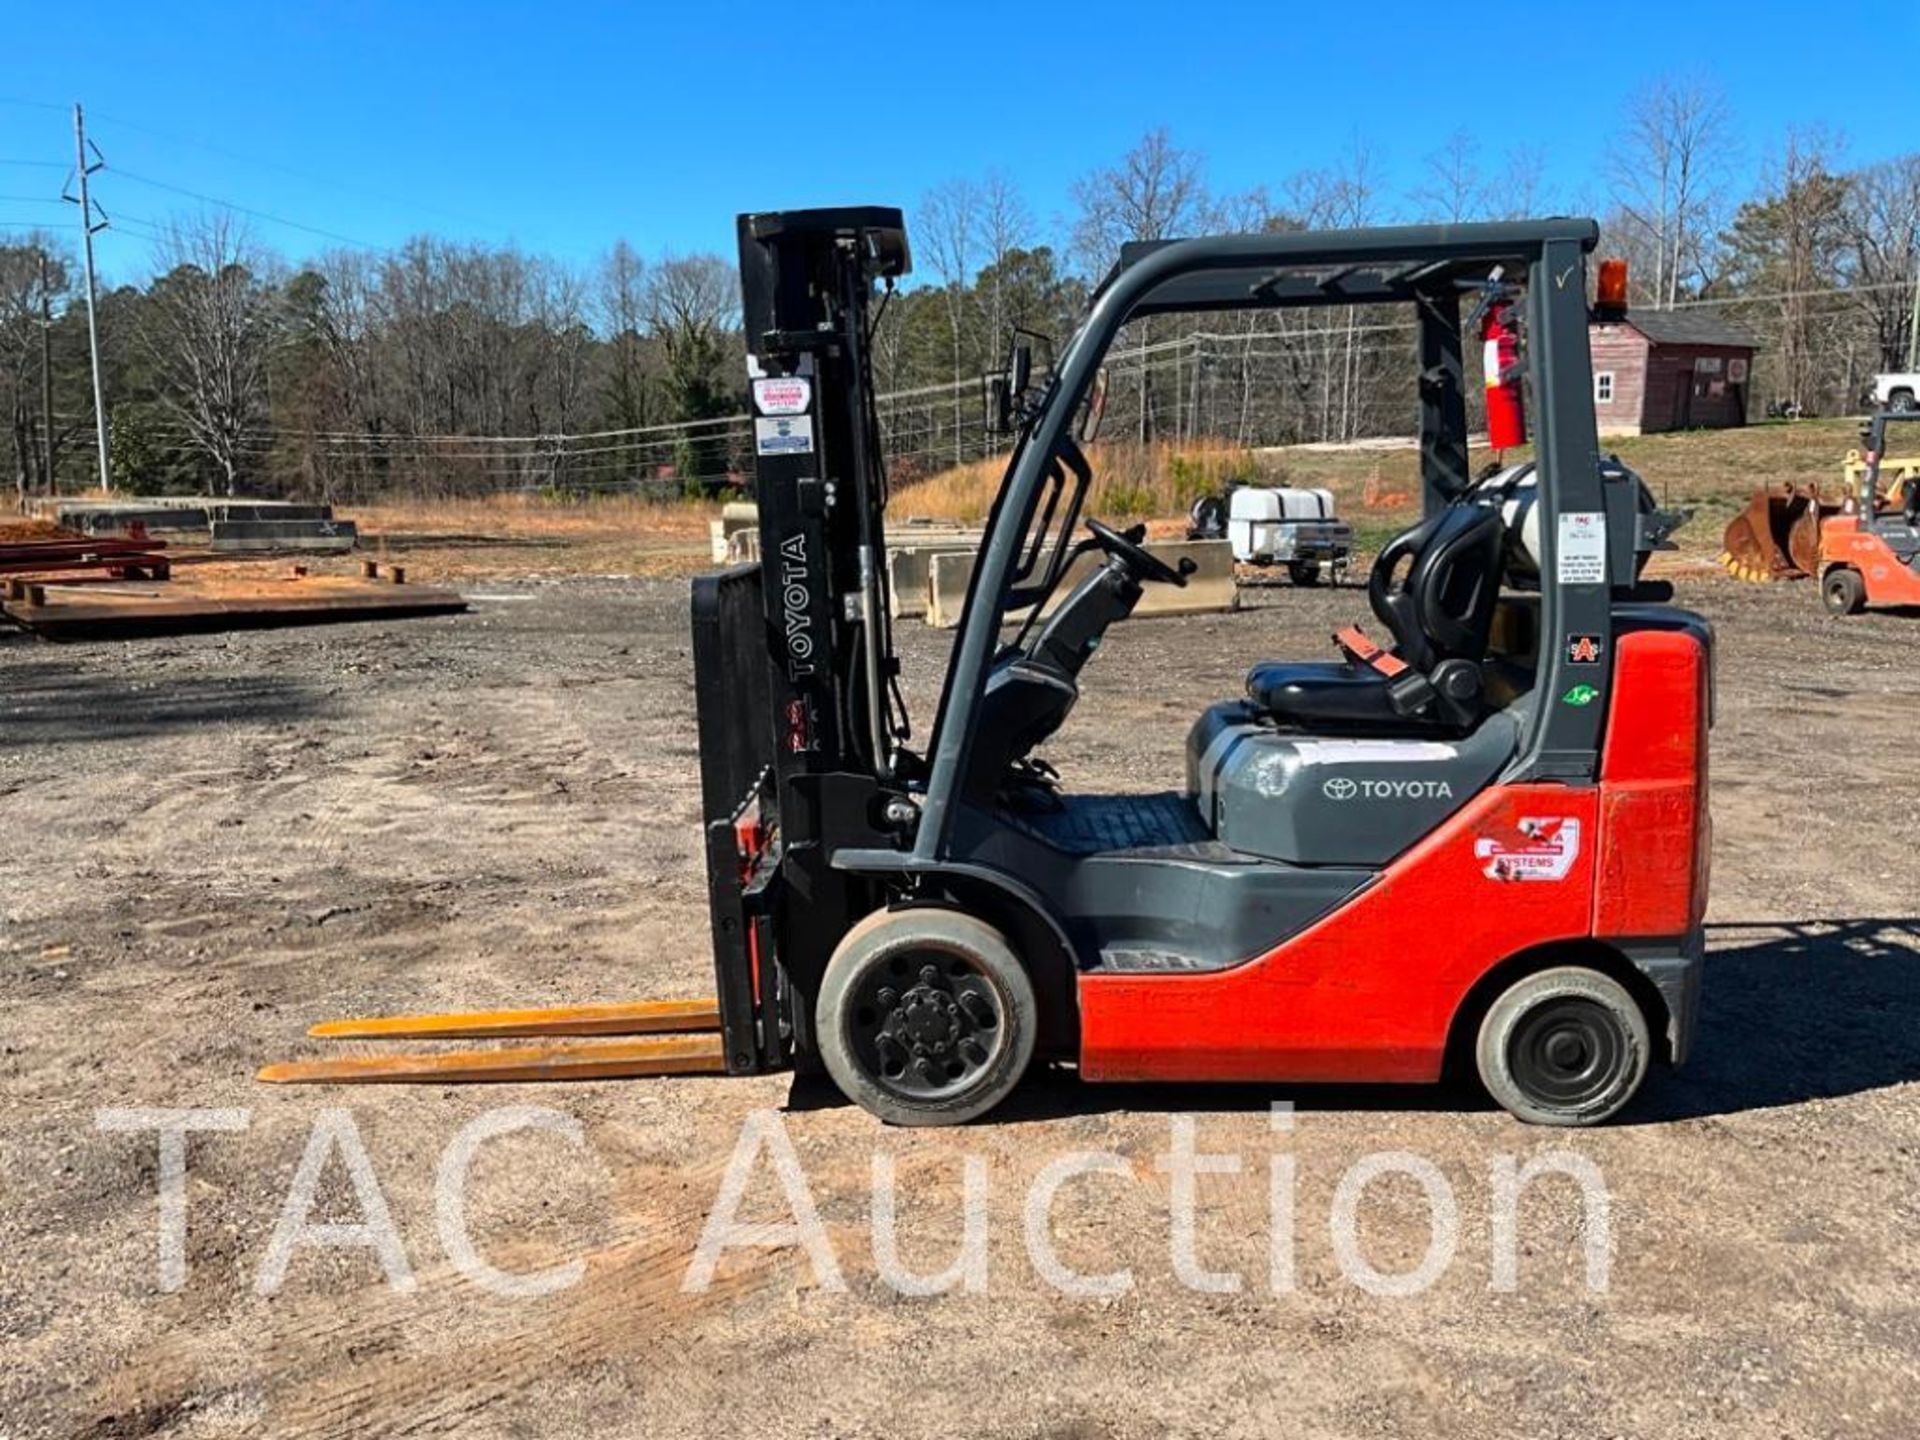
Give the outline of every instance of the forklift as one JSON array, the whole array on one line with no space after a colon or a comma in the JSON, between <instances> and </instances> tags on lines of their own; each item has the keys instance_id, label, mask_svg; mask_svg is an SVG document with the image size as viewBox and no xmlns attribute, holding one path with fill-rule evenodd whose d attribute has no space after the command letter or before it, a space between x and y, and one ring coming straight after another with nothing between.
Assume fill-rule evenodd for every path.
<instances>
[{"instance_id":1,"label":"forklift","mask_svg":"<svg viewBox=\"0 0 1920 1440\"><path fill-rule=\"evenodd\" d=\"M1705 791L1714 641L1709 626L1640 574L1654 540L1637 476L1599 453L1591 402L1586 267L1598 227L1578 219L1201 238L1127 246L1047 374L1017 341L994 399L1013 449L988 519L929 735L917 747L900 688L885 568L887 485L871 355L875 300L910 271L908 237L897 209L848 208L748 214L737 221L762 560L693 581L693 647L716 995L713 1000L350 1022L320 1028L329 1036L644 1035L624 1043L273 1066L275 1080L506 1078L679 1072L825 1072L845 1095L894 1125L964 1123L1002 1104L1037 1060L1073 1065L1083 1081L1426 1082L1474 1072L1498 1104L1530 1123L1592 1125L1628 1104L1653 1066L1685 1060L1698 1011L1710 834ZM1365 591L1375 631L1348 626L1323 657L1249 660L1244 694L1206 705L1186 736L1184 788L1146 795L1081 792L1037 753L1073 713L1083 673L1148 588L1188 578L1129 530L1083 514L1108 352L1127 324L1172 313L1350 305L1411 312L1424 515L1379 554ZM1493 321L1511 338L1488 381L1538 417L1532 460L1472 470L1462 338Z\"/></svg>"},{"instance_id":2,"label":"forklift","mask_svg":"<svg viewBox=\"0 0 1920 1440\"><path fill-rule=\"evenodd\" d=\"M1836 499L1815 484L1791 484L1759 490L1725 528L1720 562L1735 578L1754 583L1819 577L1821 601L1832 615L1856 615L1867 607L1920 607L1920 457L1887 454L1889 427L1920 432L1920 411L1883 410L1868 416L1860 428L1860 447L1847 452L1842 467L1845 483Z\"/></svg>"},{"instance_id":3,"label":"forklift","mask_svg":"<svg viewBox=\"0 0 1920 1440\"><path fill-rule=\"evenodd\" d=\"M1828 610L1839 615L1857 614L1867 606L1920 606L1920 461L1891 459L1887 454L1889 424L1920 435L1920 411L1909 409L1873 413L1861 427L1862 451L1848 454L1846 470L1855 490L1841 513L1821 521L1819 535L1822 599Z\"/></svg>"}]
</instances>

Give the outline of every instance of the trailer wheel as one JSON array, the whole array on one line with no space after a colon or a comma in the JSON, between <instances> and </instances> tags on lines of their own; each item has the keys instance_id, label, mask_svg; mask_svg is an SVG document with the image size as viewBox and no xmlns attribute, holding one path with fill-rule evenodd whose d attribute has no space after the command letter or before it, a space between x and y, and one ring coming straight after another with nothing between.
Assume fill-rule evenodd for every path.
<instances>
[{"instance_id":1,"label":"trailer wheel","mask_svg":"<svg viewBox=\"0 0 1920 1440\"><path fill-rule=\"evenodd\" d=\"M1032 1058L1038 1027L1038 1008L1031 980L1002 933L977 918L944 908L919 907L875 913L846 934L827 966L817 1008L816 1031L825 1067L844 1094L886 1123L916 1127L964 1123L992 1109L1017 1085Z\"/></svg>"},{"instance_id":2,"label":"trailer wheel","mask_svg":"<svg viewBox=\"0 0 1920 1440\"><path fill-rule=\"evenodd\" d=\"M1908 414L1920 407L1913 390L1905 388L1900 388L1892 392L1889 397L1889 409L1895 413Z\"/></svg>"},{"instance_id":3,"label":"trailer wheel","mask_svg":"<svg viewBox=\"0 0 1920 1440\"><path fill-rule=\"evenodd\" d=\"M1475 1055L1481 1080L1494 1100L1520 1120L1542 1125L1579 1126L1596 1124L1616 1113L1634 1096L1647 1074L1652 1046L1646 1017L1630 993L1613 978L1583 966L1564 966L1537 972L1514 983L1494 1001L1479 1029Z\"/></svg>"},{"instance_id":4,"label":"trailer wheel","mask_svg":"<svg viewBox=\"0 0 1920 1440\"><path fill-rule=\"evenodd\" d=\"M1827 610L1837 615L1850 615L1858 613L1865 605L1865 582L1859 571L1845 566L1835 566L1824 578L1822 584L1822 597Z\"/></svg>"},{"instance_id":5,"label":"trailer wheel","mask_svg":"<svg viewBox=\"0 0 1920 1440\"><path fill-rule=\"evenodd\" d=\"M1290 561L1287 568L1292 583L1297 586L1314 586L1319 583L1321 576L1321 567L1318 561Z\"/></svg>"}]
</instances>

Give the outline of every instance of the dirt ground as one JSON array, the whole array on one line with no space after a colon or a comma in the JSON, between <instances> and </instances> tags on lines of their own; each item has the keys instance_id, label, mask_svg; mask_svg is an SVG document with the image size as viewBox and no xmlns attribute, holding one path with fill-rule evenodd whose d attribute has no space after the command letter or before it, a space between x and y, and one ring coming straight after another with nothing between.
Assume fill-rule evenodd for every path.
<instances>
[{"instance_id":1,"label":"dirt ground","mask_svg":"<svg viewBox=\"0 0 1920 1440\"><path fill-rule=\"evenodd\" d=\"M1889 1436L1920 1431L1920 948L1914 857L1920 617L1827 618L1811 590L1689 579L1684 594L1720 627L1712 951L1697 1059L1655 1080L1621 1123L1571 1135L1528 1129L1456 1092L1087 1088L1057 1073L1035 1077L992 1126L897 1133L784 1078L336 1091L256 1086L256 1066L318 1049L306 1025L349 1013L697 994L709 989L684 579L576 580L479 586L473 613L446 619L58 648L0 633L0 1436L400 1435L1243 1436ZM1087 789L1177 786L1185 728L1259 657L1323 654L1329 629L1362 611L1360 593L1277 590L1243 613L1123 625L1089 670L1083 705L1048 755ZM1373 1296L1347 1279L1328 1234L1335 1187L1357 1160L1407 1150L1436 1164L1459 1201L1459 1250L1431 1289L1407 1298ZM845 1278L826 1286L796 1248L732 1255L706 1294L682 1294L687 1265L747 1116L779 1106ZM367 1249L302 1249L271 1299L254 1282L315 1120L349 1108L418 1284L396 1294ZM489 1141L474 1163L466 1215L479 1252L505 1270L586 1260L579 1283L538 1300L490 1296L456 1271L436 1230L434 1170L462 1126L500 1104L551 1106L580 1123L584 1148L535 1132ZM985 1157L992 1199L987 1292L906 1299L880 1280L867 1213L873 1155L898 1159L905 1261L937 1271L957 1247L961 1156ZM1491 1166L1562 1149L1598 1165L1612 1198L1613 1270L1603 1293L1586 1285L1573 1191L1543 1182L1524 1205L1519 1288L1492 1290ZM156 1276L156 1141L94 1128L101 1107L244 1107L245 1132L195 1136L188 1151L186 1284L164 1294ZM1200 1258L1247 1276L1239 1294L1194 1293L1171 1270L1169 1181L1156 1167L1176 1111L1195 1115L1203 1150L1240 1152L1244 1171L1200 1181ZM1067 1298L1038 1278L1020 1226L1028 1186L1048 1162L1071 1151L1115 1151L1130 1173L1083 1177L1061 1191L1052 1226L1062 1260L1087 1273L1128 1266L1132 1288L1106 1300ZM1428 1208L1405 1178L1380 1181L1364 1209L1366 1255L1383 1272L1413 1268L1427 1247ZM1297 1164L1294 1287L1269 1284L1272 1157ZM909 625L902 632L915 715L928 718L947 636ZM321 1193L325 1218L360 1216L337 1155ZM747 1210L783 1215L764 1166ZM1277 1098L1300 1107L1291 1135L1269 1124Z\"/></svg>"}]
</instances>

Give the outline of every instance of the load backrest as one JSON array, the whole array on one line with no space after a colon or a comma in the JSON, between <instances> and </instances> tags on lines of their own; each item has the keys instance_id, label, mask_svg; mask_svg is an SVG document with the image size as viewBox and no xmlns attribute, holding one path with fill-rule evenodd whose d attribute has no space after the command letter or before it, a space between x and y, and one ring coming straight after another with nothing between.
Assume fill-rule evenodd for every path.
<instances>
[{"instance_id":1,"label":"load backrest","mask_svg":"<svg viewBox=\"0 0 1920 1440\"><path fill-rule=\"evenodd\" d=\"M1498 598L1506 527L1498 511L1476 505L1452 505L1395 538L1379 553L1368 584L1372 610L1394 635L1396 654L1422 672L1447 659L1483 660L1488 646L1493 612Z\"/></svg>"}]
</instances>

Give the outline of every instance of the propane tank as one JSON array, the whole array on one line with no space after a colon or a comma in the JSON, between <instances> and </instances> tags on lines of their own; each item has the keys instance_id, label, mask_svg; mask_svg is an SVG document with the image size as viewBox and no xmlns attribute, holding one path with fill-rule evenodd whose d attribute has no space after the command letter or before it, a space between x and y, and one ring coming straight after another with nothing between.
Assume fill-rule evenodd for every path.
<instances>
[{"instance_id":1,"label":"propane tank","mask_svg":"<svg viewBox=\"0 0 1920 1440\"><path fill-rule=\"evenodd\" d=\"M1482 324L1488 445L1497 452L1524 444L1526 436L1522 380L1518 370L1518 333L1512 322L1510 301L1488 305Z\"/></svg>"}]
</instances>

